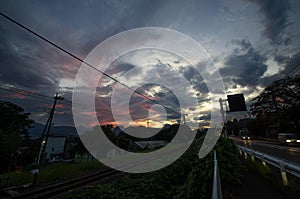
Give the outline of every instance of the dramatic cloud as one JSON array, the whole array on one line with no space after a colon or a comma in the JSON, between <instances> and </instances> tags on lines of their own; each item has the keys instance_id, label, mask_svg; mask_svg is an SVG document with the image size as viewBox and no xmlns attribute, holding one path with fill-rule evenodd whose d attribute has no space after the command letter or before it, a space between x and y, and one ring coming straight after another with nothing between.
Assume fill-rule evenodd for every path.
<instances>
[{"instance_id":1,"label":"dramatic cloud","mask_svg":"<svg viewBox=\"0 0 300 199\"><path fill-rule=\"evenodd\" d=\"M290 56L278 55L277 54L274 58L274 61L280 66L279 71L279 73L274 74L270 76L266 76L261 79L261 85L264 87L269 86L272 82L285 77L288 76L298 74L299 76L300 70L300 54L299 52Z\"/></svg>"},{"instance_id":2,"label":"dramatic cloud","mask_svg":"<svg viewBox=\"0 0 300 199\"><path fill-rule=\"evenodd\" d=\"M186 67L180 67L180 70L183 75L189 82L193 87L194 90L198 92L197 95L204 94L208 93L209 92L206 84L204 83L203 78L196 69L192 66L188 66Z\"/></svg>"},{"instance_id":3,"label":"dramatic cloud","mask_svg":"<svg viewBox=\"0 0 300 199\"><path fill-rule=\"evenodd\" d=\"M159 106L163 106L167 114L167 119L177 119L181 117L180 114L180 106L177 98L171 90L160 85L152 84L146 84L141 87L137 90L140 94L141 93L146 96L150 96L153 101L151 101L137 94L133 95L130 101L130 107L131 113L135 113L136 111L134 110L141 110L140 115L135 116L135 117L140 119L144 118L144 119L148 117L149 108L155 104L159 104ZM156 90L159 86L159 90L157 92Z\"/></svg>"},{"instance_id":4,"label":"dramatic cloud","mask_svg":"<svg viewBox=\"0 0 300 199\"><path fill-rule=\"evenodd\" d=\"M288 0L247 0L254 3L259 7L259 11L264 15L264 18L263 23L265 27L263 34L273 42L271 43L279 44L283 43L287 44L289 42L289 38L286 37L285 32L285 31L287 27L290 23L289 19L288 14L291 8L290 1Z\"/></svg>"},{"instance_id":5,"label":"dramatic cloud","mask_svg":"<svg viewBox=\"0 0 300 199\"><path fill-rule=\"evenodd\" d=\"M289 74L298 66L300 54L294 50L297 43L288 43L289 38L294 42L299 34L300 29L296 27L299 15L295 13L300 5L294 1L274 0L246 0L253 3L246 4L242 1L227 1L223 0L209 1L189 0L184 2L179 0L153 1L78 1L69 6L70 3L41 1L21 1L17 3L10 1L4 1L0 3L0 11L28 27L82 59L97 45L111 36L133 28L146 27L156 27L169 28L183 33L197 41L201 45L208 43L209 52L210 56L222 65L221 72L225 85L232 90L226 92L242 92L246 93L257 92L257 87L263 87L272 81ZM57 92L65 98L63 105L58 106L54 124L61 125L72 124L71 102L73 85L77 71L82 64L73 58L0 16L0 86L10 90L0 89L1 100L8 100L19 104L32 114L37 121L46 122L49 109L53 102L53 95ZM206 63L200 63L196 66L191 66L182 59L186 54L176 56L171 54L153 51L136 55L139 57L121 55L125 58L111 64L105 72L134 88L140 88L159 103L178 109L176 98L172 93L165 90L157 90L153 92L153 87L142 87L143 81L153 82L161 78L167 82L171 82L180 92L183 103L179 103L186 115L187 121L198 117L199 107L209 112L209 91L203 79L207 74L216 72L205 67ZM99 82L95 100L99 118L102 123L108 123L114 121L111 112L111 97L115 82L104 76ZM133 96L131 103L131 113L135 119L146 117L148 113L145 109L151 105L149 101ZM41 98L27 94L23 89L46 96ZM178 119L180 115L166 112L171 119ZM233 20L228 21L220 18L229 14ZM239 40L234 42L235 46L227 45L233 39ZM272 44L284 44L284 52L280 52L283 45L276 46ZM194 99L199 100L199 104L192 105ZM270 51L276 54L275 59L270 55ZM264 45L262 50L259 46L260 41ZM19 89L23 92L16 92L12 89ZM262 24L264 37L261 37ZM278 65L272 67L274 60ZM272 75L266 76L270 70ZM184 85L185 80L189 86ZM295 26L289 26L293 22Z\"/></svg>"},{"instance_id":6,"label":"dramatic cloud","mask_svg":"<svg viewBox=\"0 0 300 199\"><path fill-rule=\"evenodd\" d=\"M20 28L11 24L7 21L3 21L6 26L0 26L1 35L0 36L0 63L1 67L0 78L1 76L0 83L23 89L24 89L51 96L60 91L60 86L67 88L68 86L72 86L72 81L76 74L77 70L81 63L43 41L36 37L26 32L20 30ZM69 85L65 85L66 80L69 80Z\"/></svg>"},{"instance_id":7,"label":"dramatic cloud","mask_svg":"<svg viewBox=\"0 0 300 199\"><path fill-rule=\"evenodd\" d=\"M299 52L295 54L294 54L291 56L283 56L279 55L275 56L274 60L282 67L280 71L282 74L287 75L292 75L296 72L300 73L299 72L300 66L300 54Z\"/></svg>"},{"instance_id":8,"label":"dramatic cloud","mask_svg":"<svg viewBox=\"0 0 300 199\"><path fill-rule=\"evenodd\" d=\"M265 62L266 62L267 58L259 52L255 50L249 41L243 40L241 41L234 41L233 43L237 44L240 47L235 49L224 59L224 67L220 70L222 77L226 80L228 77L234 83L243 86L255 87L256 85L260 84L260 80L261 78L267 70L267 66Z\"/></svg>"}]
</instances>

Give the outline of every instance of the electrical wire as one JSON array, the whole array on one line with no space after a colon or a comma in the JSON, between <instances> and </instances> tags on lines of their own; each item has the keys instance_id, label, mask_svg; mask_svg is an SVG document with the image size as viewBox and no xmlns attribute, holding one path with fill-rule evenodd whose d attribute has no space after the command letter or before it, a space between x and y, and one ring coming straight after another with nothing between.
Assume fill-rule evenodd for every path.
<instances>
[{"instance_id":1,"label":"electrical wire","mask_svg":"<svg viewBox=\"0 0 300 199\"><path fill-rule=\"evenodd\" d=\"M53 101L53 97L48 96L38 93L30 91L23 89L19 89L11 87L1 87L0 85L0 90L6 91L8 92L15 93L30 97L34 98L48 101L52 103ZM64 104L80 106L81 108L86 110L90 110L88 107L79 103L75 103L69 100L65 99L59 102L62 104ZM106 109L102 109L98 108L94 111L104 113L111 115L112 115L112 112L111 112ZM67 107L63 108L63 107L59 109L67 109L65 108ZM56 111L58 111L57 109Z\"/></svg>"},{"instance_id":2,"label":"electrical wire","mask_svg":"<svg viewBox=\"0 0 300 199\"><path fill-rule=\"evenodd\" d=\"M121 82L115 78L106 73L105 72L98 69L92 65L86 62L74 54L56 44L45 37L41 35L29 28L15 20L1 12L0 11L0 15L22 28L26 30L37 37L53 46L77 60L94 70L102 74L112 80L127 88L137 94L144 98L169 110L173 112L181 115L181 113L170 108L157 102L149 97L138 91L133 89L129 86L124 83Z\"/></svg>"}]
</instances>

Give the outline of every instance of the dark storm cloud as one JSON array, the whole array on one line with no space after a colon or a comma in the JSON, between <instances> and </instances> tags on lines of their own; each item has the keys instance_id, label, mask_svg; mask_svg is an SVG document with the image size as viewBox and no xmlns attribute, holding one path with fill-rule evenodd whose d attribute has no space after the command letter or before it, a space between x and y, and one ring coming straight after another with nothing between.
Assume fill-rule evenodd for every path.
<instances>
[{"instance_id":1,"label":"dark storm cloud","mask_svg":"<svg viewBox=\"0 0 300 199\"><path fill-rule=\"evenodd\" d=\"M190 0L186 2L169 0L163 1L158 0L132 1L108 1L74 1L63 4L59 1L22 1L15 3L8 1L1 2L0 9L11 17L26 25L55 43L83 59L95 46L109 37L122 31L134 28L149 26L165 27L174 29L195 37L214 36L219 30L224 28L223 24L216 24L214 19L219 9L219 1L211 1L207 2L195 0ZM61 80L68 79L63 87L67 90L64 96L71 101L71 87L69 81L74 79L80 63L72 58L4 19L0 17L0 84L10 84L20 88L31 90L51 96L61 89ZM265 84L272 78L279 78L276 76L260 79L266 70L265 56L254 49L250 42L244 40L237 42L240 48L235 51L225 59L226 66L222 72L227 79L241 85L256 85L260 83ZM267 1L249 0L255 3L264 17L263 23L265 28L263 34L274 43L282 43L286 41L286 30L289 24L288 13L290 9L289 1ZM201 76L193 68L187 67L182 70L182 75L192 84L194 89L200 93L207 93L208 89ZM159 103L176 109L176 98L169 92L164 91L153 94ZM134 66L120 64L120 66L110 68L110 74L123 75L127 71L131 70ZM111 93L112 87L106 86L108 84L99 84L98 94L107 95ZM110 106L109 98L105 97L103 102L96 102L97 108L108 110ZM286 57L277 58L283 60L281 64L283 71L288 68L292 68L291 64L287 64ZM25 100L17 99L28 107L36 102L33 98ZM166 75L166 79L174 82L178 82L176 75ZM59 115L61 123L68 118L64 115ZM131 102L138 105L141 99L137 98ZM250 37L255 30L246 30ZM130 76L138 75L138 70ZM153 73L146 78L151 79ZM174 118L178 118L178 115L174 114ZM235 32L231 34L236 38ZM227 39L222 37L219 41ZM47 105L51 105L51 99Z\"/></svg>"},{"instance_id":2,"label":"dark storm cloud","mask_svg":"<svg viewBox=\"0 0 300 199\"><path fill-rule=\"evenodd\" d=\"M278 73L267 77L262 78L261 80L261 84L265 87L269 86L272 82L282 78L284 77L282 74Z\"/></svg>"},{"instance_id":3,"label":"dark storm cloud","mask_svg":"<svg viewBox=\"0 0 300 199\"><path fill-rule=\"evenodd\" d=\"M285 56L279 55L275 56L274 60L281 66L281 68L280 72L285 75L292 75L293 72L300 68L300 54L299 52L291 56Z\"/></svg>"},{"instance_id":4,"label":"dark storm cloud","mask_svg":"<svg viewBox=\"0 0 300 199\"><path fill-rule=\"evenodd\" d=\"M115 34L122 29L116 24L116 20L111 12L108 12L104 2L95 2L88 2L80 4L74 4L71 6L61 6L58 2L44 3L38 2L35 4L28 2L20 2L14 5L14 10L12 10L9 1L1 4L2 11L6 13L11 17L22 23L60 46L83 59L91 49L102 41L111 34L112 30ZM3 18L1 18L1 47L1 74L2 81L23 88L33 90L40 88L48 88L48 92L58 90L58 86L60 78L65 78L74 79L80 63L67 55L31 34L23 30L19 27ZM100 18L95 18L96 14L100 12L102 13ZM74 15L69 13L76 13L76 18Z\"/></svg>"},{"instance_id":5,"label":"dark storm cloud","mask_svg":"<svg viewBox=\"0 0 300 199\"><path fill-rule=\"evenodd\" d=\"M106 7L119 19L118 23L122 28L127 29L134 28L142 26L154 26L167 27L185 19L185 23L190 23L192 19L186 20L186 12L193 12L197 21L198 22L203 20L203 12L207 11L207 7L214 8L215 2L205 2L205 5L201 4L201 1L197 0L182 1L180 0L147 0L143 1L127 1L125 5L117 1L106 1Z\"/></svg>"},{"instance_id":6,"label":"dark storm cloud","mask_svg":"<svg viewBox=\"0 0 300 199\"><path fill-rule=\"evenodd\" d=\"M204 114L203 116L198 117L194 117L194 120L206 120L207 121L211 119L211 114L210 113L206 113L208 114Z\"/></svg>"},{"instance_id":7,"label":"dark storm cloud","mask_svg":"<svg viewBox=\"0 0 300 199\"><path fill-rule=\"evenodd\" d=\"M202 77L196 69L192 66L186 66L184 67L180 67L180 69L179 69L182 74L183 72L183 76L189 81L193 83L198 83L203 81L203 78Z\"/></svg>"},{"instance_id":8,"label":"dark storm cloud","mask_svg":"<svg viewBox=\"0 0 300 199\"><path fill-rule=\"evenodd\" d=\"M267 65L265 63L267 59L266 57L256 50L253 47L250 42L245 40L232 42L236 44L241 48L234 49L230 55L225 58L224 63L226 67L219 70L223 78L230 79L235 83L242 86L248 86L252 87L258 85L260 82L260 78L263 76L267 69Z\"/></svg>"},{"instance_id":9,"label":"dark storm cloud","mask_svg":"<svg viewBox=\"0 0 300 199\"><path fill-rule=\"evenodd\" d=\"M195 111L197 109L194 107L189 107L190 112L191 111Z\"/></svg>"},{"instance_id":10,"label":"dark storm cloud","mask_svg":"<svg viewBox=\"0 0 300 199\"><path fill-rule=\"evenodd\" d=\"M110 96L113 90L113 87L109 85L107 86L103 86L99 85L96 89L96 93L97 91L96 95L101 95L99 96L105 95Z\"/></svg>"},{"instance_id":11,"label":"dark storm cloud","mask_svg":"<svg viewBox=\"0 0 300 199\"><path fill-rule=\"evenodd\" d=\"M110 11L107 8L104 1L96 1L74 2L72 3L68 2L68 6L63 6L62 2L57 1L47 2L37 2L33 3L28 1L22 1L12 5L12 2L4 2L1 6L3 12L9 14L9 16L24 24L53 42L77 55L81 58L84 58L88 52L94 48L95 46L108 37L121 31L122 29L118 23L118 18Z\"/></svg>"},{"instance_id":12,"label":"dark storm cloud","mask_svg":"<svg viewBox=\"0 0 300 199\"><path fill-rule=\"evenodd\" d=\"M276 61L279 65L280 66L279 73L273 74L275 75L268 76L261 78L261 85L265 87L269 86L272 82L286 77L286 76L293 75L297 71L299 74L300 64L300 54L299 52L289 56L277 55L274 57L274 61Z\"/></svg>"},{"instance_id":13,"label":"dark storm cloud","mask_svg":"<svg viewBox=\"0 0 300 199\"><path fill-rule=\"evenodd\" d=\"M168 107L169 107L172 109L178 109L179 105L179 104L178 100L176 96L171 90L167 88L162 85L158 84L150 83L151 84L146 84L137 89L137 92L149 97L155 101L158 104ZM135 100L132 102L136 103L139 101L143 101L149 104L156 104L153 102L152 102L144 97L136 94L134 96ZM160 87L160 91L154 91L156 92L152 93L153 97L151 97L146 93L151 92L153 92L152 89L153 88L157 87L158 86Z\"/></svg>"},{"instance_id":14,"label":"dark storm cloud","mask_svg":"<svg viewBox=\"0 0 300 199\"><path fill-rule=\"evenodd\" d=\"M30 90L40 90L46 89L51 91L54 86L54 90L56 90L58 82L55 78L51 77L50 71L48 71L45 63L34 54L40 51L36 49L38 42L27 35L25 35L22 37L14 35L13 30L9 30L0 28L2 33L0 36L0 59L1 71L0 75L1 79L0 82L3 84L9 84L19 88L30 88ZM45 75L48 74L49 76Z\"/></svg>"},{"instance_id":15,"label":"dark storm cloud","mask_svg":"<svg viewBox=\"0 0 300 199\"><path fill-rule=\"evenodd\" d=\"M61 78L73 79L80 64L78 61L71 58L67 55L54 48L32 35L24 31L20 31L20 29L7 21L1 20L1 24L4 24L0 28L1 33L0 38L0 63L1 67L0 76L0 83L16 87L16 88L23 89L49 96L53 96L57 92L68 94L67 92L71 92L72 88L65 86L64 91L60 91L59 85Z\"/></svg>"},{"instance_id":16,"label":"dark storm cloud","mask_svg":"<svg viewBox=\"0 0 300 199\"><path fill-rule=\"evenodd\" d=\"M141 70L135 66L131 64L127 63L112 63L107 69L105 72L105 73L110 75L112 76L116 74L120 74L118 75L122 76L127 72L134 68L135 68L135 72L133 74L132 70L130 74L132 76L138 75L138 71L139 73ZM128 76L129 75L125 76L128 77Z\"/></svg>"},{"instance_id":17,"label":"dark storm cloud","mask_svg":"<svg viewBox=\"0 0 300 199\"><path fill-rule=\"evenodd\" d=\"M169 90L170 91L164 92L164 96L159 98L155 101L162 105L166 107L168 107L168 109L165 109L167 114L167 117L170 119L176 119L181 118L180 110L181 108L178 100L174 93ZM158 93L157 97L162 95Z\"/></svg>"},{"instance_id":18,"label":"dark storm cloud","mask_svg":"<svg viewBox=\"0 0 300 199\"><path fill-rule=\"evenodd\" d=\"M283 43L287 44L289 42L289 38L286 37L285 32L286 29L290 23L289 21L288 12L289 12L291 8L290 1L288 0L247 0L254 3L259 7L259 11L264 15L264 19L262 22L265 28L263 32L264 35L272 41L272 43L279 44Z\"/></svg>"},{"instance_id":19,"label":"dark storm cloud","mask_svg":"<svg viewBox=\"0 0 300 199\"><path fill-rule=\"evenodd\" d=\"M162 91L152 93L154 97L152 99L155 101L151 101L141 96L136 94L131 97L130 104L131 108L130 108L132 115L132 117L136 119L147 118L148 116L148 110L151 106L156 104L160 105L164 107L166 112L169 119L176 119L180 118L181 114L180 113L180 106L177 98L173 92L167 88L164 87L158 84L154 84L150 83L152 84L146 84L137 89L138 92L144 94L142 95L148 96L147 91L149 92L153 88L160 86L160 87Z\"/></svg>"},{"instance_id":20,"label":"dark storm cloud","mask_svg":"<svg viewBox=\"0 0 300 199\"><path fill-rule=\"evenodd\" d=\"M185 67L180 67L180 71L183 75L185 79L189 81L189 82L193 87L194 90L200 93L207 93L209 92L207 86L203 80L203 78L196 69L192 66L187 66Z\"/></svg>"},{"instance_id":21,"label":"dark storm cloud","mask_svg":"<svg viewBox=\"0 0 300 199\"><path fill-rule=\"evenodd\" d=\"M52 106L54 94L57 92L69 100L71 99L70 92L72 88L64 87L65 91L60 91L59 85L61 78L74 78L77 67L80 63L74 60L32 35L24 31L20 30L20 28L0 18L0 32L0 64L1 68L0 73L0 83L1 87L7 87L7 86L30 91L38 95L43 94L42 100L39 96L33 95L28 95L20 96L16 94L11 94L14 90L10 93L4 92L0 92L1 100L7 100L26 108L26 111L30 112L34 120L44 123L47 118L49 110L46 108ZM70 103L69 106L57 108L57 110L54 122L58 125L73 125L72 117L70 112L71 108ZM42 114L44 118L40 118Z\"/></svg>"},{"instance_id":22,"label":"dark storm cloud","mask_svg":"<svg viewBox=\"0 0 300 199\"><path fill-rule=\"evenodd\" d=\"M124 29L119 22L119 18L105 6L105 2L93 1L72 4L72 6L63 6L58 2L38 2L34 3L21 1L13 6L8 2L1 3L1 11L25 25L65 49L83 59L91 49L111 35L118 33ZM0 84L4 84L46 95L51 96L57 92L65 96L70 101L72 89L66 85L60 85L62 79L74 80L77 71L81 63L68 55L67 55L19 27L3 18L0 18L0 63L1 67L0 76ZM31 97L27 100L23 100L23 105L32 109L31 110L40 110L39 107L29 106L35 104L36 99ZM98 90L99 94L106 94L110 92L111 88L106 87ZM121 68L117 68L117 72L129 70L132 67L123 65ZM7 92L0 96L10 96L9 100L14 101L13 95L7 95ZM64 115L65 119L59 120L62 122L73 117ZM98 105L107 107L107 103ZM64 86L64 91L61 90L60 86ZM30 101L30 103L25 103L25 101Z\"/></svg>"},{"instance_id":23,"label":"dark storm cloud","mask_svg":"<svg viewBox=\"0 0 300 199\"><path fill-rule=\"evenodd\" d=\"M109 1L105 1L107 9L110 11L120 20L118 20L118 24L124 29L129 29L137 27L139 27L142 25L148 25L145 23L151 23L156 16L157 12L161 11L162 6L170 3L170 0L168 1L163 1L156 0L152 1L138 1L134 3L130 2L129 1L127 6L117 2ZM122 9L119 8L122 7Z\"/></svg>"},{"instance_id":24,"label":"dark storm cloud","mask_svg":"<svg viewBox=\"0 0 300 199\"><path fill-rule=\"evenodd\" d=\"M49 113L53 105L54 97L51 92L47 94L49 95L42 97L28 94L24 91L18 92L17 93L9 91L0 90L0 100L5 101L9 101L18 105L22 107L26 112L31 113L30 118L34 119L35 122L40 123L45 123L49 117ZM74 118L70 117L71 111L71 103L65 99L62 101L58 101L55 111L54 121L55 125L74 125L73 119Z\"/></svg>"}]
</instances>

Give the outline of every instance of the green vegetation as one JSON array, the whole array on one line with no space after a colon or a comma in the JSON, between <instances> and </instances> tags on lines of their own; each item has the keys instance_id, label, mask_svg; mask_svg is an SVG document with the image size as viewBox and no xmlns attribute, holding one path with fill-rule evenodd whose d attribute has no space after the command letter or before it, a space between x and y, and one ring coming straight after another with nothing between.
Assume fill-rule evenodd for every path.
<instances>
[{"instance_id":1,"label":"green vegetation","mask_svg":"<svg viewBox=\"0 0 300 199\"><path fill-rule=\"evenodd\" d=\"M213 154L212 152L206 157L202 159L197 158L202 141L196 140L185 154L175 162L167 167L155 172L139 174L128 174L113 183L103 184L90 189L81 191L73 195L66 196L70 198L103 198L107 199L138 198L145 198L149 199L160 198L210 198L212 189L213 177ZM235 144L230 140L224 139L220 139L216 147L222 184L222 188L225 194L229 192L230 186L239 183L243 172L243 168L239 160Z\"/></svg>"},{"instance_id":2,"label":"green vegetation","mask_svg":"<svg viewBox=\"0 0 300 199\"><path fill-rule=\"evenodd\" d=\"M300 127L300 117L299 113L300 109L300 77L298 74L297 76L284 78L273 82L271 85L265 88L263 92L253 99L253 103L251 105L251 114L256 116L256 120L251 123L249 129L254 133L259 136L264 136L276 138L278 132L282 132L286 133L290 132L298 134Z\"/></svg>"},{"instance_id":3,"label":"green vegetation","mask_svg":"<svg viewBox=\"0 0 300 199\"><path fill-rule=\"evenodd\" d=\"M22 153L22 149L29 148L28 141L29 139L28 134L28 130L33 122L29 117L30 114L24 112L24 109L13 103L4 101L0 101L0 149L1 153L0 154L0 173L6 172L10 170L14 166L18 164L28 163L32 159L31 157L30 150L27 150L27 153ZM16 160L22 160L22 162L16 162Z\"/></svg>"},{"instance_id":4,"label":"green vegetation","mask_svg":"<svg viewBox=\"0 0 300 199\"><path fill-rule=\"evenodd\" d=\"M260 176L267 180L268 183L272 185L275 189L280 190L284 190L285 194L287 194L288 198L297 198L299 197L300 189L300 179L297 177L291 174L287 173L287 175L288 185L286 186L283 185L281 173L279 168L273 166L266 163L266 165L263 165L261 160L257 159L256 158L254 162L250 157L246 160L243 158L241 158L242 162L247 168L247 172L256 173Z\"/></svg>"},{"instance_id":5,"label":"green vegetation","mask_svg":"<svg viewBox=\"0 0 300 199\"><path fill-rule=\"evenodd\" d=\"M256 161L258 160L252 161L254 160L249 160L244 163L246 164L248 169L250 170L254 170L259 172L259 174L266 178L267 178L271 175L271 171L269 166L267 164L265 165L264 166L260 160ZM278 171L279 173L279 170Z\"/></svg>"},{"instance_id":6,"label":"green vegetation","mask_svg":"<svg viewBox=\"0 0 300 199\"><path fill-rule=\"evenodd\" d=\"M68 179L74 177L79 176L97 171L104 168L103 164L97 161L88 161L90 162L70 163L58 163L46 166L47 167L41 167L37 182L40 183L51 183L56 181ZM1 181L1 187L13 186L31 183L33 182L33 174L30 173L30 170L25 170L27 171L16 173L18 172L11 172L3 174L0 177Z\"/></svg>"}]
</instances>

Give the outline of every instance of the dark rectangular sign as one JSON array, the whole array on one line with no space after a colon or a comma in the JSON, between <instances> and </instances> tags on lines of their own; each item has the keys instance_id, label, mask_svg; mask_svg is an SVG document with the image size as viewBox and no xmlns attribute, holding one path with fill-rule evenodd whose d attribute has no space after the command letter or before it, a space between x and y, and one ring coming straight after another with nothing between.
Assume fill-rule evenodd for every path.
<instances>
[{"instance_id":1,"label":"dark rectangular sign","mask_svg":"<svg viewBox=\"0 0 300 199\"><path fill-rule=\"evenodd\" d=\"M234 95L227 95L227 96L229 107L230 112L243 111L247 111L246 105L245 103L245 99L243 94L236 94Z\"/></svg>"}]
</instances>

